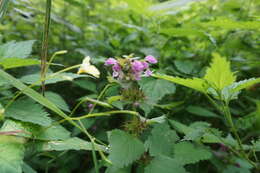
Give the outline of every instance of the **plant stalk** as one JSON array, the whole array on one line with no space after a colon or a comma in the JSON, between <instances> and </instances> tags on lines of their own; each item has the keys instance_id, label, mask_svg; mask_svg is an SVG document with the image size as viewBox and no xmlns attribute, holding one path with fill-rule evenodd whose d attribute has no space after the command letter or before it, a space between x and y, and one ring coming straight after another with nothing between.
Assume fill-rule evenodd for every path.
<instances>
[{"instance_id":1,"label":"plant stalk","mask_svg":"<svg viewBox=\"0 0 260 173\"><path fill-rule=\"evenodd\" d=\"M45 80L44 80L46 76L46 69L47 65L46 65L48 53L48 40L50 28L50 22L51 12L51 8L52 0L46 0L46 7L45 20L44 29L42 45L41 54L41 81L42 87L41 85L42 91L42 95L44 95L45 89Z\"/></svg>"}]
</instances>

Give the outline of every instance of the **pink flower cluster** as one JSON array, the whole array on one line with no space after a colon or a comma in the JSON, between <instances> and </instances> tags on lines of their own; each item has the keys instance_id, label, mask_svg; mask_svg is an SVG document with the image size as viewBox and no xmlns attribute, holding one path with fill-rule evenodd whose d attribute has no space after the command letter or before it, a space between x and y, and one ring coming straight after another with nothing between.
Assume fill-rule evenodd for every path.
<instances>
[{"instance_id":1,"label":"pink flower cluster","mask_svg":"<svg viewBox=\"0 0 260 173\"><path fill-rule=\"evenodd\" d=\"M122 61L120 65L119 61L113 58L109 58L105 61L105 65L108 66L112 66L113 73L113 77L119 79L124 79L124 77L128 77L133 80L140 80L141 78L141 76L150 76L152 75L152 71L149 69L149 65L151 64L155 64L157 63L157 59L154 57L150 55L148 56L146 56L144 60L138 60L133 58L129 58L124 61Z\"/></svg>"}]
</instances>

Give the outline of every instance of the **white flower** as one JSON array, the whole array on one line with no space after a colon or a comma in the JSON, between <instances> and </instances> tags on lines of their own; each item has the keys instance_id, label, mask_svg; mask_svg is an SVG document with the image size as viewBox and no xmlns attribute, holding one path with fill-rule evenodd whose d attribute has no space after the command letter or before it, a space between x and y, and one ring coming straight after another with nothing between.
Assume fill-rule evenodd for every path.
<instances>
[{"instance_id":1,"label":"white flower","mask_svg":"<svg viewBox=\"0 0 260 173\"><path fill-rule=\"evenodd\" d=\"M77 73L79 74L84 73L86 73L92 75L97 78L99 78L100 74L99 70L93 65L90 64L90 59L92 59L88 56L86 57L85 57Z\"/></svg>"}]
</instances>

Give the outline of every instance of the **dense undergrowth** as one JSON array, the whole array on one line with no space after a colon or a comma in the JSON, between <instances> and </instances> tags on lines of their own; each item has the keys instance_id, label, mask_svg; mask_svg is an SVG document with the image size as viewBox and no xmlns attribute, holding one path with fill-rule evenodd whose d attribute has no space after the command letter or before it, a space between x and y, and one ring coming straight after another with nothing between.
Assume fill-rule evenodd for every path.
<instances>
[{"instance_id":1,"label":"dense undergrowth","mask_svg":"<svg viewBox=\"0 0 260 173\"><path fill-rule=\"evenodd\" d=\"M41 1L19 0L1 0L0 5L0 117L0 173L96 173L100 172L111 173L209 173L255 173L260 171L260 77L260 51L259 47L260 29L260 2L256 0L178 0L171 1L159 0L52 0Z\"/></svg>"}]
</instances>

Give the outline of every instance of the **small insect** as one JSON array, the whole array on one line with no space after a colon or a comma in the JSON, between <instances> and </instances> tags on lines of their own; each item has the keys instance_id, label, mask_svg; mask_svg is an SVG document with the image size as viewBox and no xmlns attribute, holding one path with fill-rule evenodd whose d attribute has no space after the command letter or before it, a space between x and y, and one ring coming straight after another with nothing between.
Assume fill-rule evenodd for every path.
<instances>
[{"instance_id":1,"label":"small insect","mask_svg":"<svg viewBox=\"0 0 260 173\"><path fill-rule=\"evenodd\" d=\"M93 65L90 64L90 59L92 59L88 56L86 57L85 57L77 73L79 74L84 73L90 74L91 75L97 78L99 78L100 74L99 70Z\"/></svg>"}]
</instances>

